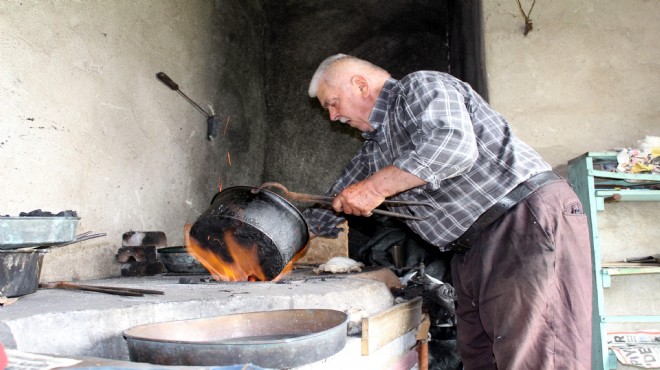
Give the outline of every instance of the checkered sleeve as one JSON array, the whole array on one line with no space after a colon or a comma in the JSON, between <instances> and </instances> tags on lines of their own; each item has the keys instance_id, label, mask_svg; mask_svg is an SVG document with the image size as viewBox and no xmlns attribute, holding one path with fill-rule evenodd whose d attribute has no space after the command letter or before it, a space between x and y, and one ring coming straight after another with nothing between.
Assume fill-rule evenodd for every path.
<instances>
[{"instance_id":1,"label":"checkered sleeve","mask_svg":"<svg viewBox=\"0 0 660 370\"><path fill-rule=\"evenodd\" d=\"M442 180L456 176L470 169L478 157L477 141L465 98L454 86L440 82L431 76L421 74L416 78L402 82L401 109L398 113L400 122L407 122L407 129L413 144L411 149L401 155L395 160L394 165L427 181L427 188L431 190L438 189Z\"/></svg>"},{"instance_id":2,"label":"checkered sleeve","mask_svg":"<svg viewBox=\"0 0 660 370\"><path fill-rule=\"evenodd\" d=\"M340 216L329 206L320 205L316 205L303 211L303 216L308 224L310 232L323 236L336 237L341 229L336 226L345 219ZM345 168L339 178L325 194L333 197L346 187L369 176L369 171L367 163L364 159L365 153L365 146L356 154Z\"/></svg>"}]
</instances>

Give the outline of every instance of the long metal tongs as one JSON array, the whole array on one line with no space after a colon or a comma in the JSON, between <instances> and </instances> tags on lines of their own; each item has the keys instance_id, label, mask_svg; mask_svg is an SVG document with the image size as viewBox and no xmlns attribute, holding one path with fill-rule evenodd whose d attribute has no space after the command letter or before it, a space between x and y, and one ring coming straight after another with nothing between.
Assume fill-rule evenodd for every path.
<instances>
[{"instance_id":1,"label":"long metal tongs","mask_svg":"<svg viewBox=\"0 0 660 370\"><path fill-rule=\"evenodd\" d=\"M258 193L261 189L268 188L275 188L282 191L284 198L290 201L312 202L329 205L332 205L334 197L323 195L316 195L289 191L286 187L279 183L275 182L266 182L259 187L252 190L254 193ZM372 213L405 219L414 220L423 220L424 218L378 209L373 209ZM426 206L436 208L432 205L424 202L412 201L385 200L382 204L389 205L413 205Z\"/></svg>"},{"instance_id":2,"label":"long metal tongs","mask_svg":"<svg viewBox=\"0 0 660 370\"><path fill-rule=\"evenodd\" d=\"M120 287L119 287L88 285L74 283L63 281L40 283L38 288L51 289L62 289L77 290L95 292L125 296L142 296L145 294L152 294L161 295L165 293L163 291L155 290Z\"/></svg>"},{"instance_id":3,"label":"long metal tongs","mask_svg":"<svg viewBox=\"0 0 660 370\"><path fill-rule=\"evenodd\" d=\"M60 247L76 243L83 241L92 239L106 236L106 233L98 233L94 234L90 231L82 233L76 236L76 239L66 242L53 245L45 245L33 247L31 248L36 250L43 249L51 249Z\"/></svg>"}]
</instances>

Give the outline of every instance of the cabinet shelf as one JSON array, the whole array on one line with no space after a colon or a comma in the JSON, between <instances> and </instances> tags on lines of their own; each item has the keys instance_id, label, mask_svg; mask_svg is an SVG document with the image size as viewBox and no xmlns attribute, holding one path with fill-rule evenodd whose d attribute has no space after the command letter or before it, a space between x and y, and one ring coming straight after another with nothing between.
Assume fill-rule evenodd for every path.
<instances>
[{"instance_id":1,"label":"cabinet shelf","mask_svg":"<svg viewBox=\"0 0 660 370\"><path fill-rule=\"evenodd\" d=\"M597 197L601 197L606 198L613 197L618 194L621 198L617 201L656 201L660 200L660 192L657 190L630 190L623 189L619 190L596 190L595 192Z\"/></svg>"},{"instance_id":2,"label":"cabinet shelf","mask_svg":"<svg viewBox=\"0 0 660 370\"><path fill-rule=\"evenodd\" d=\"M602 288L607 288L611 287L611 276L638 275L652 274L656 274L660 273L660 266L630 267L614 267L606 266L601 268L601 274Z\"/></svg>"},{"instance_id":3,"label":"cabinet shelf","mask_svg":"<svg viewBox=\"0 0 660 370\"><path fill-rule=\"evenodd\" d=\"M634 323L660 322L660 315L622 315L616 316L606 315L604 295L604 289L612 286L612 276L654 274L660 273L660 266L614 266L610 263L602 263L598 225L598 212L604 211L606 204L615 204L619 202L647 202L660 201L660 174L637 174L610 172L599 168L604 167L615 168L617 163L617 152L589 152L568 162L569 179L579 197L589 221L589 227L592 251L593 275L593 356L592 369L616 369L617 364L616 357L608 352L606 323Z\"/></svg>"},{"instance_id":4,"label":"cabinet shelf","mask_svg":"<svg viewBox=\"0 0 660 370\"><path fill-rule=\"evenodd\" d=\"M587 170L587 175L604 179L634 180L636 182L631 182L631 184L635 184L638 181L648 181L655 182L660 181L660 175L656 174L640 174L620 173L601 170L592 170ZM613 154L616 155L616 153Z\"/></svg>"},{"instance_id":5,"label":"cabinet shelf","mask_svg":"<svg viewBox=\"0 0 660 370\"><path fill-rule=\"evenodd\" d=\"M605 208L605 202L611 202L644 201L660 201L660 190L633 190L621 189L619 190L595 190L596 203L595 205L597 211L603 211Z\"/></svg>"},{"instance_id":6,"label":"cabinet shelf","mask_svg":"<svg viewBox=\"0 0 660 370\"><path fill-rule=\"evenodd\" d=\"M628 323L649 322L660 322L660 316L643 316L621 315L612 315L606 316L601 318L603 323Z\"/></svg>"},{"instance_id":7,"label":"cabinet shelf","mask_svg":"<svg viewBox=\"0 0 660 370\"><path fill-rule=\"evenodd\" d=\"M613 267L607 266L602 268L603 272L602 273L612 276L619 275L630 275L651 274L655 274L660 273L660 266L636 267Z\"/></svg>"}]
</instances>

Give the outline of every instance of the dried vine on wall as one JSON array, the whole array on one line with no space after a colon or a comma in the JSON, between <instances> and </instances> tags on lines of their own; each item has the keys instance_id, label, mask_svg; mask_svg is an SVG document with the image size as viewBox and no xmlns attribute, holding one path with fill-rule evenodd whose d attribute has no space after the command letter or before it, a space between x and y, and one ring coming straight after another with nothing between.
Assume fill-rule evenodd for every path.
<instances>
[{"instance_id":1,"label":"dried vine on wall","mask_svg":"<svg viewBox=\"0 0 660 370\"><path fill-rule=\"evenodd\" d=\"M521 4L520 0L517 0L518 6L521 13L525 21L524 36L528 36L527 35L533 28L533 24L530 18L533 9L536 1L534 0L528 12L526 14L524 11Z\"/></svg>"}]
</instances>

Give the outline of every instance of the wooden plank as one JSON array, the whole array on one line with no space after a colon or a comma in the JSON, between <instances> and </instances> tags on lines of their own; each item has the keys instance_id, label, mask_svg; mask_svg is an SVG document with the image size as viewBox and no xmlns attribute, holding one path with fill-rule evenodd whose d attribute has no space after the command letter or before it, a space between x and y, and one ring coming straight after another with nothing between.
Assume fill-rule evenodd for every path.
<instances>
[{"instance_id":1,"label":"wooden plank","mask_svg":"<svg viewBox=\"0 0 660 370\"><path fill-rule=\"evenodd\" d=\"M418 297L410 301L396 305L386 310L362 319L362 355L366 356L376 351L393 340L414 329L417 329L421 322L421 316L422 298Z\"/></svg>"}]
</instances>

